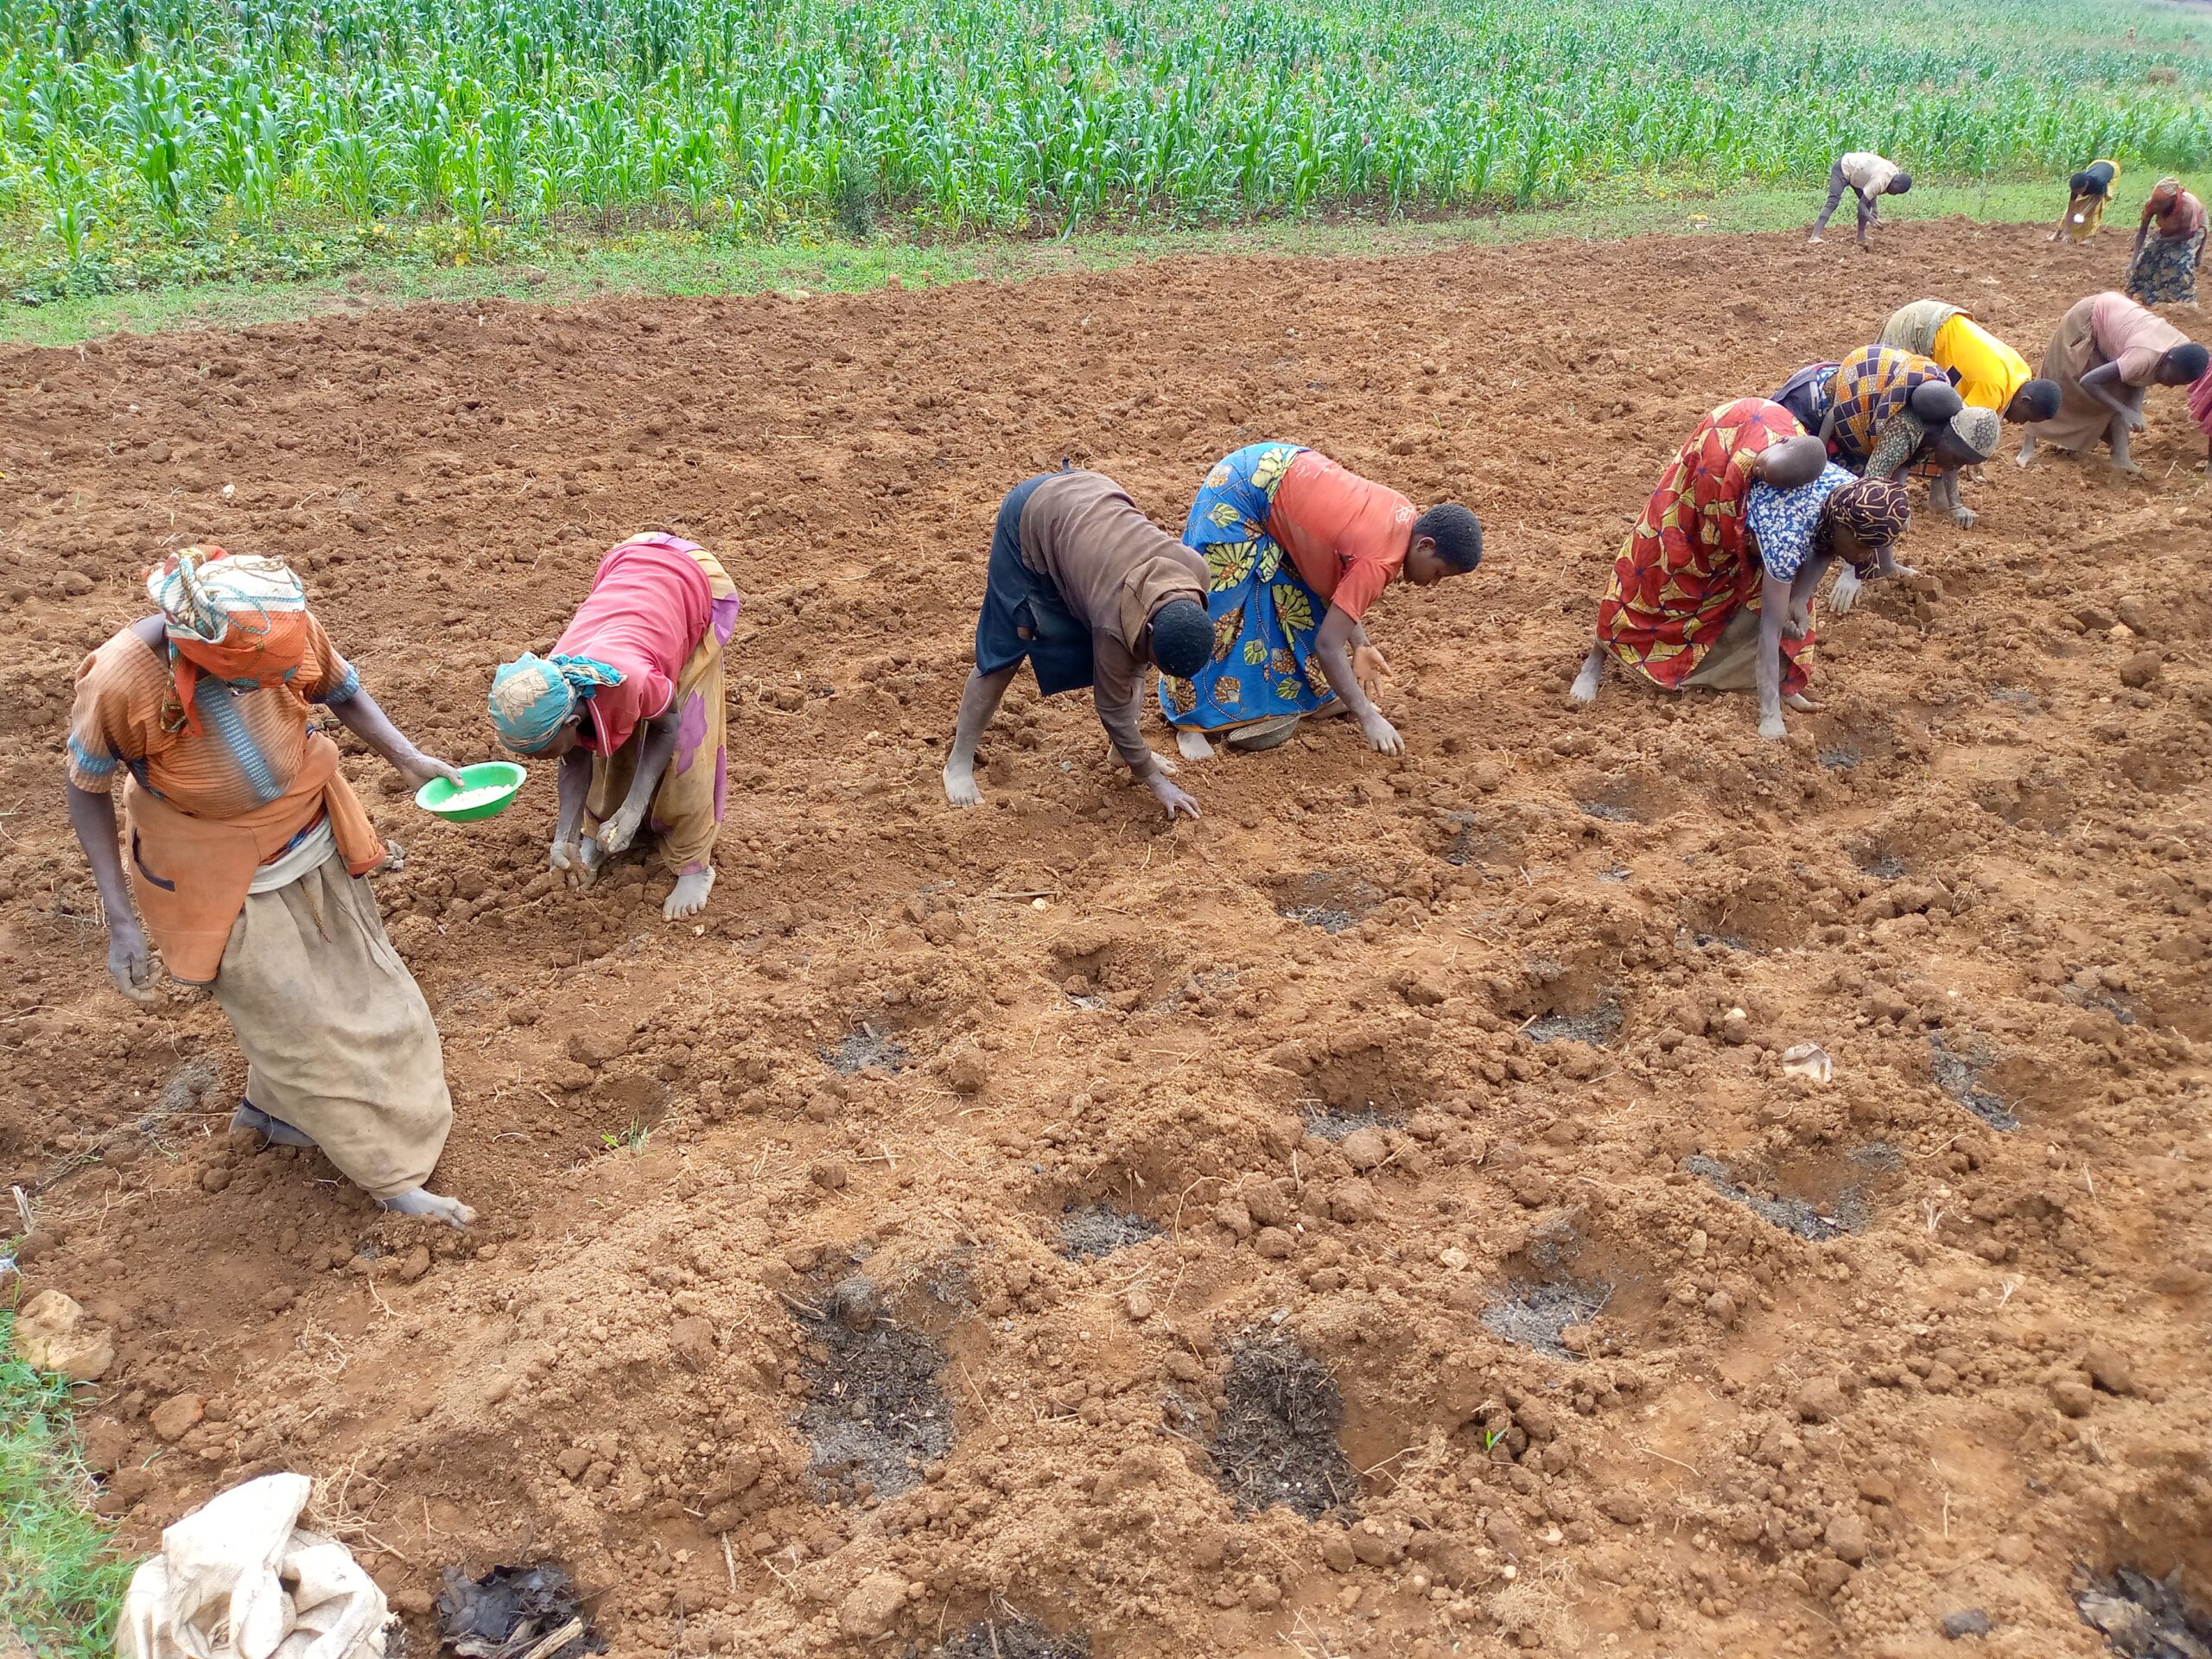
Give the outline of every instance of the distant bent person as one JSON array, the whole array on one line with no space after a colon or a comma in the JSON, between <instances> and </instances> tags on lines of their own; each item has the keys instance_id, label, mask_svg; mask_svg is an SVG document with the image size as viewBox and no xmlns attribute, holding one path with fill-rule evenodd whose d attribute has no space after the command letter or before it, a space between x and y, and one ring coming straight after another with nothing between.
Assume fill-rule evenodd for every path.
<instances>
[{"instance_id":1,"label":"distant bent person","mask_svg":"<svg viewBox=\"0 0 2212 1659\"><path fill-rule=\"evenodd\" d=\"M2063 235L2078 243L2095 236L2122 168L2118 162L2100 158L2069 177L2068 208L2048 239L2056 243Z\"/></svg>"},{"instance_id":2,"label":"distant bent person","mask_svg":"<svg viewBox=\"0 0 2212 1659\"><path fill-rule=\"evenodd\" d=\"M1911 176L1891 162L1872 151L1847 152L1831 167L1827 200L1808 237L1808 245L1822 242L1825 230L1847 189L1854 195L1857 212L1857 240L1862 250L1869 248L1871 231L1878 221L1878 203L1885 195L1901 195L1912 188Z\"/></svg>"},{"instance_id":3,"label":"distant bent person","mask_svg":"<svg viewBox=\"0 0 2212 1659\"><path fill-rule=\"evenodd\" d=\"M1793 376L1774 398L1826 442L1830 456L1847 470L1871 478L1891 478L1912 466L1924 466L1937 473L1939 483L1954 479L1958 467L1984 461L1997 452L2002 421L1994 410L1967 407L1945 371L1931 359L1885 346L1869 346L1855 350L1837 365L1814 365ZM1860 582L1847 567L1839 575L1830 606L1836 614L1847 614L1855 601Z\"/></svg>"},{"instance_id":4,"label":"distant bent person","mask_svg":"<svg viewBox=\"0 0 2212 1659\"><path fill-rule=\"evenodd\" d=\"M1141 729L1144 671L1151 664L1164 676L1188 676L1204 662L1214 636L1205 610L1205 566L1198 556L1148 519L1116 481L1094 471L1065 470L1026 480L1004 498L995 522L972 668L961 698L953 746L942 775L947 798L955 807L976 806L982 798L973 775L978 744L1021 664L1027 661L1044 696L1090 687L1101 722L1122 761L1161 804L1168 818L1199 816L1197 802L1172 781L1173 763L1153 753Z\"/></svg>"},{"instance_id":5,"label":"distant bent person","mask_svg":"<svg viewBox=\"0 0 2212 1659\"><path fill-rule=\"evenodd\" d=\"M2196 303L2196 280L2207 235L2206 210L2202 201L2171 176L2159 180L2145 204L2124 288L2129 297L2145 305Z\"/></svg>"},{"instance_id":6,"label":"distant bent person","mask_svg":"<svg viewBox=\"0 0 2212 1659\"><path fill-rule=\"evenodd\" d=\"M196 545L168 556L147 580L158 613L122 628L79 666L67 758L67 813L107 911L110 971L120 990L142 1002L155 996L150 938L172 979L207 989L230 1021L249 1066L244 1097L232 1123L287 1147L319 1147L340 1172L386 1209L463 1225L475 1218L467 1206L426 1190L453 1122L438 1030L418 987L389 943L365 876L397 862L340 771L338 746L309 726L319 703L413 786L459 776L448 763L425 755L395 728L313 616L296 576L279 560ZM130 859L127 887L112 794L119 772Z\"/></svg>"},{"instance_id":7,"label":"distant bent person","mask_svg":"<svg viewBox=\"0 0 2212 1659\"><path fill-rule=\"evenodd\" d=\"M1594 702L1608 657L1663 690L1757 690L1762 738L1784 738L1783 703L1802 710L1818 707L1803 696L1810 675L1802 658L1813 644L1812 598L1831 561L1852 565L1864 578L1910 572L1894 563L1893 549L1910 520L1905 486L1892 479L1858 478L1826 459L1821 447L1784 408L1769 400L1748 397L1723 406L1708 415L1667 469L1618 557L1598 614L1596 640L1571 689L1574 702Z\"/></svg>"},{"instance_id":8,"label":"distant bent person","mask_svg":"<svg viewBox=\"0 0 2212 1659\"><path fill-rule=\"evenodd\" d=\"M2208 351L2121 293L2108 291L2083 298L2067 312L2046 349L2041 372L2060 387L2062 404L2053 418L2031 426L2017 461L2029 466L2039 442L2079 453L2102 439L2108 444L2113 467L2130 474L2139 471L2130 456L2130 435L2144 427L2142 410L2149 386L2187 386L2206 373Z\"/></svg>"},{"instance_id":9,"label":"distant bent person","mask_svg":"<svg viewBox=\"0 0 2212 1659\"><path fill-rule=\"evenodd\" d=\"M1287 442L1249 445L1217 462L1204 481L1186 520L1183 540L1205 556L1212 632L1211 656L1195 672L1162 679L1160 700L1185 756L1200 760L1211 753L1205 734L1219 734L1231 747L1253 751L1281 744L1305 715L1351 713L1374 750L1401 753L1403 740L1373 702L1389 665L1367 638L1363 615L1395 581L1424 586L1477 569L1483 554L1482 526L1470 509L1448 502L1419 513L1404 495L1351 473L1315 450Z\"/></svg>"},{"instance_id":10,"label":"distant bent person","mask_svg":"<svg viewBox=\"0 0 2212 1659\"><path fill-rule=\"evenodd\" d=\"M490 717L504 745L519 754L559 758L558 814L549 851L550 866L575 888L589 887L607 859L620 855L649 827L677 880L663 907L665 920L689 917L704 909L715 877L712 857L728 804L724 654L742 602L722 565L702 547L673 535L654 532L637 536L612 549L601 562L589 592L546 658L527 652L497 670L488 700Z\"/></svg>"},{"instance_id":11,"label":"distant bent person","mask_svg":"<svg viewBox=\"0 0 2212 1659\"><path fill-rule=\"evenodd\" d=\"M1923 299L1898 308L1885 322L1879 344L1932 359L1947 372L1967 409L1994 411L2005 424L2026 424L2051 418L2060 405L2060 389L2050 380L2032 377L2024 357L1983 327L1966 309L1940 300ZM1929 494L1931 505L1948 507L1959 527L1970 528L1975 517L1961 500L1959 467L1936 465Z\"/></svg>"}]
</instances>

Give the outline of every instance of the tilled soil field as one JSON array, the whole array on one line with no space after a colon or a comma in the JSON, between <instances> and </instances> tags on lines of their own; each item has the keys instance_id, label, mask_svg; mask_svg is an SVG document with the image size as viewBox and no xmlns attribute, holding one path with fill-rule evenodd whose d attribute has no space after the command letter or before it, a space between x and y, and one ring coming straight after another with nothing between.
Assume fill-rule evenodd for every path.
<instances>
[{"instance_id":1,"label":"tilled soil field","mask_svg":"<svg viewBox=\"0 0 2212 1659\"><path fill-rule=\"evenodd\" d=\"M2202 1607L2212 1587L2212 1145L2208 1132L2212 518L2177 393L2155 395L2139 481L2056 455L1968 487L1974 529L1919 518L1904 581L1821 630L1812 714L1762 745L1750 699L1661 696L1612 677L1591 711L1564 697L1626 524L1701 412L1870 339L1891 306L1930 293L1961 300L2033 358L2069 302L2117 279L2124 251L1955 223L1885 228L1875 255L1783 238L1535 245L1391 261L1205 260L922 293L429 308L0 357L4 617L0 1171L36 1196L26 1284L64 1288L113 1332L118 1357L84 1420L108 1511L133 1548L226 1484L282 1467L319 1478L317 1516L368 1560L428 1652L440 1568L553 1560L573 1571L615 1655L1916 1655L1962 1650L2061 1656L2153 1651L2141 1573ZM143 607L141 575L160 547L201 538L294 559L342 650L425 747L481 759L492 665L550 639L612 540L659 524L716 548L747 599L732 654L733 803L704 927L661 923L666 874L632 860L586 897L549 890L550 770L497 822L443 826L348 762L410 866L379 886L392 934L438 1011L459 1116L437 1182L484 1214L467 1236L378 1216L324 1163L226 1136L243 1068L210 1005L130 1008L106 986L92 888L61 813L60 753L76 660ZM1370 754L1350 721L1314 722L1282 750L1184 770L1207 816L1172 830L1111 764L1087 700L1015 693L988 741L985 806L955 813L938 785L1000 495L1065 455L1111 473L1172 525L1217 454L1261 436L1305 440L1422 499L1465 499L1490 530L1481 572L1379 607L1405 757ZM1783 1071L1802 1042L1832 1058L1832 1082Z\"/></svg>"}]
</instances>

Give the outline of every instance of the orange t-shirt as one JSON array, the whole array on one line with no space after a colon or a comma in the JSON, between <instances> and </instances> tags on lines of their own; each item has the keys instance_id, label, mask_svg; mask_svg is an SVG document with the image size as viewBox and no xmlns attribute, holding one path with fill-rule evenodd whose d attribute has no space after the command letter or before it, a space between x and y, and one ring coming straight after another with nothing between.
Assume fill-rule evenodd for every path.
<instances>
[{"instance_id":1,"label":"orange t-shirt","mask_svg":"<svg viewBox=\"0 0 2212 1659\"><path fill-rule=\"evenodd\" d=\"M1357 621L1404 567L1416 513L1408 498L1351 473L1310 448L1295 457L1279 485L1266 522L1267 531L1282 547L1302 579L1319 595Z\"/></svg>"}]
</instances>

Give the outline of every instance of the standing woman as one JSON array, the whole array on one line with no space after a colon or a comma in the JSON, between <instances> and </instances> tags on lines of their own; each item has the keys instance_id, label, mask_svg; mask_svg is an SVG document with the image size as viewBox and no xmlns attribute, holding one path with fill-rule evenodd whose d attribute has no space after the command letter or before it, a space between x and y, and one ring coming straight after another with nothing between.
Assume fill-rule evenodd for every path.
<instances>
[{"instance_id":1,"label":"standing woman","mask_svg":"<svg viewBox=\"0 0 2212 1659\"><path fill-rule=\"evenodd\" d=\"M1803 695L1809 674L1802 656L1813 644L1811 600L1830 563L1840 560L1866 576L1905 573L1893 563L1893 546L1910 519L1904 486L1890 479L1859 479L1824 459L1821 447L1782 406L1749 397L1719 408L1707 416L1663 474L1617 560L1598 614L1595 641L1571 690L1575 702L1594 702L1608 656L1663 690L1758 690L1762 738L1784 738L1783 703L1802 710L1815 708Z\"/></svg>"},{"instance_id":2,"label":"standing woman","mask_svg":"<svg viewBox=\"0 0 2212 1659\"><path fill-rule=\"evenodd\" d=\"M2144 207L2125 287L2126 296L2145 305L2196 304L2196 276L2206 239L2206 212L2203 204L2175 177L2160 179Z\"/></svg>"},{"instance_id":3,"label":"standing woman","mask_svg":"<svg viewBox=\"0 0 2212 1659\"><path fill-rule=\"evenodd\" d=\"M588 594L547 659L526 652L497 671L488 700L491 718L505 747L518 753L561 758L558 819L550 850L550 866L578 888L590 886L606 860L626 850L648 821L677 880L663 909L665 920L686 918L703 909L715 880L712 855L727 804L723 654L742 602L715 556L671 534L651 533L633 537L605 556Z\"/></svg>"},{"instance_id":4,"label":"standing woman","mask_svg":"<svg viewBox=\"0 0 2212 1659\"><path fill-rule=\"evenodd\" d=\"M413 786L458 774L397 732L312 614L296 575L279 560L194 545L168 556L147 579L156 613L124 627L79 666L67 753L66 806L107 912L110 972L122 993L142 1002L156 997L149 935L173 980L207 990L228 1018L248 1065L245 1090L232 1126L295 1147L320 1147L339 1171L387 1210L466 1225L475 1212L426 1188L453 1122L439 1033L419 988L388 941L365 877L397 862L339 768L338 747L308 723L319 703ZM122 774L123 841L112 796Z\"/></svg>"},{"instance_id":5,"label":"standing woman","mask_svg":"<svg viewBox=\"0 0 2212 1659\"><path fill-rule=\"evenodd\" d=\"M2052 419L2030 426L2017 463L2028 467L2040 441L2069 451L2085 451L2101 438L2109 444L2113 467L2126 474L2139 473L2130 454L2130 434L2143 429L2142 407L2151 385L2186 386L2206 372L2208 352L2150 311L2119 292L2109 291L2082 298L2066 314L2047 347L2040 373L2060 386L2061 405Z\"/></svg>"},{"instance_id":6,"label":"standing woman","mask_svg":"<svg viewBox=\"0 0 2212 1659\"><path fill-rule=\"evenodd\" d=\"M2069 178L2069 196L2066 212L2048 240L2056 243L2063 234L2077 243L2086 241L2096 234L2113 188L2121 171L2119 162L2100 158Z\"/></svg>"}]
</instances>

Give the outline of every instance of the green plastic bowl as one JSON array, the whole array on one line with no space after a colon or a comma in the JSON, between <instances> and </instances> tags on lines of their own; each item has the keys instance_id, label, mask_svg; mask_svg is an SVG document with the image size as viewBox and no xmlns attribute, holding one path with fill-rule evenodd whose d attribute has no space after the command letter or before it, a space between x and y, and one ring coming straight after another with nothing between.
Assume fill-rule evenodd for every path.
<instances>
[{"instance_id":1,"label":"green plastic bowl","mask_svg":"<svg viewBox=\"0 0 2212 1659\"><path fill-rule=\"evenodd\" d=\"M436 777L422 786L414 798L417 806L447 821L459 823L474 822L498 816L512 804L527 776L526 769L518 764L495 760L460 768L462 785L459 789L445 779ZM458 806L447 804L455 798L475 790L498 787L498 795Z\"/></svg>"}]
</instances>

